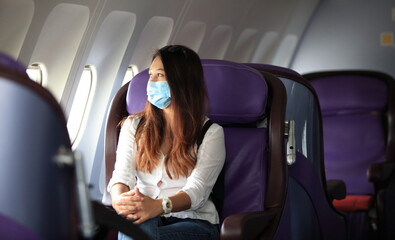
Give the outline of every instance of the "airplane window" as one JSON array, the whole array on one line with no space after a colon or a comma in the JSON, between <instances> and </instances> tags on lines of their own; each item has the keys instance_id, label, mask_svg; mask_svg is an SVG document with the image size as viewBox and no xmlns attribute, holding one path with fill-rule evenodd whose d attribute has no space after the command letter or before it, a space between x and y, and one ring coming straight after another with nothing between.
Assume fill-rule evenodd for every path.
<instances>
[{"instance_id":1,"label":"airplane window","mask_svg":"<svg viewBox=\"0 0 395 240\"><path fill-rule=\"evenodd\" d=\"M91 65L86 65L82 74L73 102L69 116L67 124L67 128L69 133L72 144L75 145L76 140L83 127L85 114L89 109L92 97L94 83L96 82L96 73L95 68Z\"/></svg>"},{"instance_id":2,"label":"airplane window","mask_svg":"<svg viewBox=\"0 0 395 240\"><path fill-rule=\"evenodd\" d=\"M32 80L36 82L41 85L45 85L43 84L46 83L47 75L46 69L44 65L40 63L34 63L30 65L29 65L26 71L26 72L30 78Z\"/></svg>"},{"instance_id":3,"label":"airplane window","mask_svg":"<svg viewBox=\"0 0 395 240\"><path fill-rule=\"evenodd\" d=\"M135 65L130 65L127 70L123 81L122 84L123 85L125 84L133 78L139 71L137 66Z\"/></svg>"}]
</instances>

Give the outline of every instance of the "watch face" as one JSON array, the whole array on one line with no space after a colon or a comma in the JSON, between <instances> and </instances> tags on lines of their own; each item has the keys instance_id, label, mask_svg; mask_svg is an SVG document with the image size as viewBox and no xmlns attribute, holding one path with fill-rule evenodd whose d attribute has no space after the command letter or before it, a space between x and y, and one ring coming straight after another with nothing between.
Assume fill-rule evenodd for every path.
<instances>
[{"instance_id":1,"label":"watch face","mask_svg":"<svg viewBox=\"0 0 395 240\"><path fill-rule=\"evenodd\" d=\"M164 213L170 213L172 209L172 204L170 199L166 198L165 197L162 201L162 205Z\"/></svg>"}]
</instances>

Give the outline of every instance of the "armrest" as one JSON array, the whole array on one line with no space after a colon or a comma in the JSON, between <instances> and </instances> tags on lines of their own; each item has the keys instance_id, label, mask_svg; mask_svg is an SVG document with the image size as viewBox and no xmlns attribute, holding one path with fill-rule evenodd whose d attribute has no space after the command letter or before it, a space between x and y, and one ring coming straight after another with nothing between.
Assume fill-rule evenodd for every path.
<instances>
[{"instance_id":1,"label":"armrest","mask_svg":"<svg viewBox=\"0 0 395 240\"><path fill-rule=\"evenodd\" d=\"M340 200L345 198L346 196L346 186L343 180L328 180L327 183L327 189L330 200L337 199L335 200Z\"/></svg>"},{"instance_id":2,"label":"armrest","mask_svg":"<svg viewBox=\"0 0 395 240\"><path fill-rule=\"evenodd\" d=\"M395 171L395 162L383 162L379 163L376 163L369 166L367 173L368 179L370 182L379 183L383 183L387 182L394 173Z\"/></svg>"},{"instance_id":3,"label":"armrest","mask_svg":"<svg viewBox=\"0 0 395 240\"><path fill-rule=\"evenodd\" d=\"M276 215L274 211L258 211L260 212L255 212L241 213L233 215L228 216L223 222L221 229L221 240L236 240L255 239L265 231L274 219Z\"/></svg>"},{"instance_id":4,"label":"armrest","mask_svg":"<svg viewBox=\"0 0 395 240\"><path fill-rule=\"evenodd\" d=\"M109 231L110 229L118 231L123 233L131 237L136 240L148 240L149 238L138 226L134 224L130 221L124 218L119 215L110 207L108 207L96 201L92 201L93 212L95 221L97 225L102 229L96 235L94 239L103 239L106 234L105 232Z\"/></svg>"}]
</instances>

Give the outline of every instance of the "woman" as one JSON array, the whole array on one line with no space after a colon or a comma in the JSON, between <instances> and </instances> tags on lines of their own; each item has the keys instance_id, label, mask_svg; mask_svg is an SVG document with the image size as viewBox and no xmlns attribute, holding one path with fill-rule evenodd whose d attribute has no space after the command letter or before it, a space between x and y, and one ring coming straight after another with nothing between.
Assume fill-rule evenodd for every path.
<instances>
[{"instance_id":1,"label":"woman","mask_svg":"<svg viewBox=\"0 0 395 240\"><path fill-rule=\"evenodd\" d=\"M112 205L118 213L137 224L153 239L219 239L219 217L214 205L210 198L210 193L223 166L225 158L225 149L223 128L216 124L212 124L204 135L204 139L198 148L196 141L200 137L204 123L209 120L205 115L207 104L207 96L202 67L199 56L189 48L178 45L162 47L154 54L149 70L149 80L147 86L147 92L148 100L144 110L140 113L128 117L123 124L121 129L117 151L117 157L113 174L108 186L112 201ZM130 238L120 233L118 239L128 239Z\"/></svg>"}]
</instances>

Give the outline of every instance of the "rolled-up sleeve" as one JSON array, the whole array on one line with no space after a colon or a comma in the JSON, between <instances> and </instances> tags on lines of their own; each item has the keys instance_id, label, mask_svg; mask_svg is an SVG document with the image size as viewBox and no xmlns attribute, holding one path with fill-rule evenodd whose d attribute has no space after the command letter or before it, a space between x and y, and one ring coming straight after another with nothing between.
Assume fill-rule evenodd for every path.
<instances>
[{"instance_id":1,"label":"rolled-up sleeve","mask_svg":"<svg viewBox=\"0 0 395 240\"><path fill-rule=\"evenodd\" d=\"M136 130L139 120L137 117L133 118L128 117L125 121L122 126L119 137L116 154L116 160L113 173L111 178L107 187L107 191L110 192L113 185L117 183L122 183L126 185L131 189L133 189L135 185L136 181L136 153L135 134Z\"/></svg>"},{"instance_id":2,"label":"rolled-up sleeve","mask_svg":"<svg viewBox=\"0 0 395 240\"><path fill-rule=\"evenodd\" d=\"M199 148L196 166L189 177L187 179L187 183L181 190L187 193L191 200L191 210L195 210L203 206L209 197L213 187L223 167L225 160L225 144L223 128L217 124L213 124L206 133L202 143Z\"/></svg>"}]
</instances>

